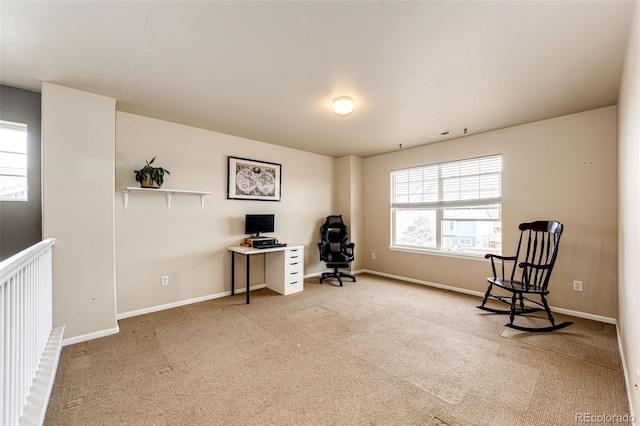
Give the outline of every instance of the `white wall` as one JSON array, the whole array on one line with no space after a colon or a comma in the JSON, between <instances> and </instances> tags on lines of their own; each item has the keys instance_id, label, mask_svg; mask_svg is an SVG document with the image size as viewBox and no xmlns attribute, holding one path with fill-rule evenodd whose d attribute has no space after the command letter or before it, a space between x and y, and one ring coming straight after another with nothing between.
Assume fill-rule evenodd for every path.
<instances>
[{"instance_id":1,"label":"white wall","mask_svg":"<svg viewBox=\"0 0 640 426\"><path fill-rule=\"evenodd\" d=\"M550 305L614 320L617 315L616 165L616 107L605 108L486 133L368 158L364 159L364 203L366 223L364 247L359 250L366 269L480 292L486 291L486 277L490 272L490 265L485 260L471 260L433 255L390 251L390 219L389 174L394 169L501 153L503 157L502 200L503 212L503 254L515 251L519 223L541 219L560 220L565 226L557 262L551 281ZM572 291L571 283L575 279L584 281L584 291L580 293ZM376 260L371 260L370 252L376 252Z\"/></svg>"},{"instance_id":2,"label":"white wall","mask_svg":"<svg viewBox=\"0 0 640 426\"><path fill-rule=\"evenodd\" d=\"M628 390L631 408L637 419L640 414L640 403L639 392L635 386L640 385L636 380L636 371L640 370L640 199L640 22L640 2L635 2L630 38L628 46L620 91L618 124L619 142L619 167L618 244L620 256L619 267L619 310L618 314L619 333L624 364L626 368Z\"/></svg>"},{"instance_id":3,"label":"white wall","mask_svg":"<svg viewBox=\"0 0 640 426\"><path fill-rule=\"evenodd\" d=\"M113 197L114 175L115 99L79 91L44 82L42 90L43 238L56 237L56 244L53 250L53 325L66 324L65 339L96 333L105 334L117 332L115 313L114 228L114 204Z\"/></svg>"},{"instance_id":4,"label":"white wall","mask_svg":"<svg viewBox=\"0 0 640 426\"><path fill-rule=\"evenodd\" d=\"M239 244L244 237L244 215L248 213L274 213L276 217L276 237L282 242L304 245L306 251L305 274L312 274L325 270L325 265L319 262L316 244L319 238L319 227L334 209L334 178L335 162L333 158L126 113L117 112L116 168L116 249L118 313L125 314L191 299L204 298L230 290L230 254L225 247ZM239 157L282 164L282 202L226 200L227 156ZM128 211L123 209L122 188L136 185L133 171L156 155L155 164L170 170L162 188L209 191L213 194L206 198L205 212L201 212L199 198L175 196L169 211L163 196L135 193L130 194ZM263 283L263 260L254 256L252 260L252 284ZM236 287L244 288L244 258L236 255ZM161 275L169 275L170 286L161 286Z\"/></svg>"}]
</instances>

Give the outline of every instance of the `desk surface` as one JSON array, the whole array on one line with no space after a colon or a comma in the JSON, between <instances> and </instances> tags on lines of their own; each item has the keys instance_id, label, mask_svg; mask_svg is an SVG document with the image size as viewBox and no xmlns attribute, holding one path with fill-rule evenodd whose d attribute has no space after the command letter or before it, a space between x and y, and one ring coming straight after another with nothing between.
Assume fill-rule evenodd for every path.
<instances>
[{"instance_id":1,"label":"desk surface","mask_svg":"<svg viewBox=\"0 0 640 426\"><path fill-rule=\"evenodd\" d=\"M283 247L278 247L262 249L255 248L251 247L241 246L233 246L226 248L230 251L245 255L257 254L288 250L289 249L300 249L305 247L302 245L290 245Z\"/></svg>"},{"instance_id":2,"label":"desk surface","mask_svg":"<svg viewBox=\"0 0 640 426\"><path fill-rule=\"evenodd\" d=\"M235 261L234 263L235 252L247 256L256 254L260 254L276 252L282 252L288 250L304 249L304 245L296 245L294 246L277 247L264 249L259 249L251 247L239 246L235 246L227 247L228 251L231 251L231 295L235 295ZM246 303L250 304L250 263L251 263L247 257L246 266ZM287 257L285 253L283 260Z\"/></svg>"}]
</instances>

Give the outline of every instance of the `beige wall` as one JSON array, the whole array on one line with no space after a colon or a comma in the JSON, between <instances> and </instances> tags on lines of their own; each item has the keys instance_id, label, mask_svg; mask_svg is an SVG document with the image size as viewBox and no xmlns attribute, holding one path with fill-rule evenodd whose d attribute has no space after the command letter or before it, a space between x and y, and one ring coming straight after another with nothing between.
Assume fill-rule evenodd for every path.
<instances>
[{"instance_id":1,"label":"beige wall","mask_svg":"<svg viewBox=\"0 0 640 426\"><path fill-rule=\"evenodd\" d=\"M304 245L306 251L305 274L313 274L326 269L318 260L317 245L320 224L334 209L334 177L335 159L328 157L130 114L117 112L116 170L115 198L116 202L116 249L118 313L124 314L177 302L210 296L230 290L230 254L225 247L239 244L244 237L244 214L249 213L274 213L276 217L276 237L282 242ZM282 164L282 202L226 200L227 169L227 155ZM163 188L206 191L213 193L205 199L205 212L200 212L200 200L196 197L174 196L170 211L163 196L137 193L130 194L128 210L123 209L122 188L137 185L132 172L156 155L156 163L172 172L166 178ZM252 284L263 283L263 260L258 257L252 260ZM244 258L238 255L236 286L244 287ZM170 286L161 286L161 275L169 275Z\"/></svg>"},{"instance_id":2,"label":"beige wall","mask_svg":"<svg viewBox=\"0 0 640 426\"><path fill-rule=\"evenodd\" d=\"M632 413L638 418L640 414L640 402L637 379L635 374L640 368L640 197L640 39L640 2L635 2L631 32L620 91L618 124L619 140L619 166L618 245L620 254L619 267L619 302L618 321L623 360L626 370L626 379Z\"/></svg>"},{"instance_id":3,"label":"beige wall","mask_svg":"<svg viewBox=\"0 0 640 426\"><path fill-rule=\"evenodd\" d=\"M552 306L614 319L617 313L616 171L616 106L543 121L368 158L364 159L364 203L366 226L364 244L360 251L365 269L484 293L490 266L486 261L395 251L389 249L390 238L389 175L393 169L500 153L503 157L503 253L512 252L517 239L518 223L541 219L560 220L565 227L549 299ZM573 292L571 284L574 279L584 281L584 292ZM370 252L376 252L376 260L371 259Z\"/></svg>"},{"instance_id":4,"label":"beige wall","mask_svg":"<svg viewBox=\"0 0 640 426\"><path fill-rule=\"evenodd\" d=\"M358 271L364 264L365 253L358 250L363 245L365 230L364 218L365 214L364 210L363 175L364 160L359 157L351 156L351 187L350 191L351 213L351 226L350 231L352 236L352 240L357 246L354 250L355 258L351 268Z\"/></svg>"},{"instance_id":5,"label":"beige wall","mask_svg":"<svg viewBox=\"0 0 640 426\"><path fill-rule=\"evenodd\" d=\"M51 84L44 83L42 89L43 234L44 238L56 238L53 254L53 325L66 324L65 339L94 333L109 334L117 331L115 312L114 229L114 205L113 201L115 122L115 99L108 98Z\"/></svg>"},{"instance_id":6,"label":"beige wall","mask_svg":"<svg viewBox=\"0 0 640 426\"><path fill-rule=\"evenodd\" d=\"M337 200L337 206L334 214L341 214L345 222L349 228L349 240L355 244L355 258L350 267L350 270L355 271L359 270L363 262L359 249L363 240L362 240L364 225L363 194L362 182L363 174L363 159L355 156L347 156L336 159L336 180L334 189Z\"/></svg>"}]
</instances>

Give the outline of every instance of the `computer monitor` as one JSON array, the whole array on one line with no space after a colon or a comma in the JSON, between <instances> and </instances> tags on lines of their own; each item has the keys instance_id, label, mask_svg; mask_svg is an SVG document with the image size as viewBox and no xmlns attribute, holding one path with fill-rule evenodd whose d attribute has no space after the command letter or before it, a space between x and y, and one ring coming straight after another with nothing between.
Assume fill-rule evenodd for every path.
<instances>
[{"instance_id":1,"label":"computer monitor","mask_svg":"<svg viewBox=\"0 0 640 426\"><path fill-rule=\"evenodd\" d=\"M260 237L260 233L267 233L275 231L275 219L274 214L247 214L245 217L245 234L252 234L253 237Z\"/></svg>"}]
</instances>

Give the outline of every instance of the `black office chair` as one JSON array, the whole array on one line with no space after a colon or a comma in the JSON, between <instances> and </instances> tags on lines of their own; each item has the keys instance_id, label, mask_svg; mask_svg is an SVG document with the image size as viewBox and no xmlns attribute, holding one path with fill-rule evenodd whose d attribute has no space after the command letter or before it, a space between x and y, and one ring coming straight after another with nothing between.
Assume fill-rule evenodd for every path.
<instances>
[{"instance_id":1,"label":"black office chair","mask_svg":"<svg viewBox=\"0 0 640 426\"><path fill-rule=\"evenodd\" d=\"M505 326L519 330L543 332L556 330L569 326L573 322L566 322L556 325L545 297L549 294L548 286L550 277L556 260L561 235L563 231L563 225L556 221L538 221L530 223L519 224L520 236L515 256L501 256L493 254L486 254L484 258L490 258L494 277L487 277L489 285L479 309L499 314L510 314L510 322ZM545 310L551 325L547 327L527 327L514 324L515 315L521 315ZM508 310L492 308L485 305L490 297L511 306ZM494 285L511 293L510 297L491 293ZM542 301L528 299L528 295L539 296ZM525 307L525 299L533 307ZM495 271L498 265L500 270Z\"/></svg>"},{"instance_id":2,"label":"black office chair","mask_svg":"<svg viewBox=\"0 0 640 426\"><path fill-rule=\"evenodd\" d=\"M319 280L322 285L324 279L333 278L337 278L341 286L343 286L342 278L351 278L354 283L357 279L350 274L337 270L340 268L348 268L350 264L354 259L354 250L355 244L348 241L348 228L343 222L341 215L327 216L325 223L320 227L321 240L318 244L320 255L320 259L326 263L327 267L334 268L332 272L323 272Z\"/></svg>"}]
</instances>

